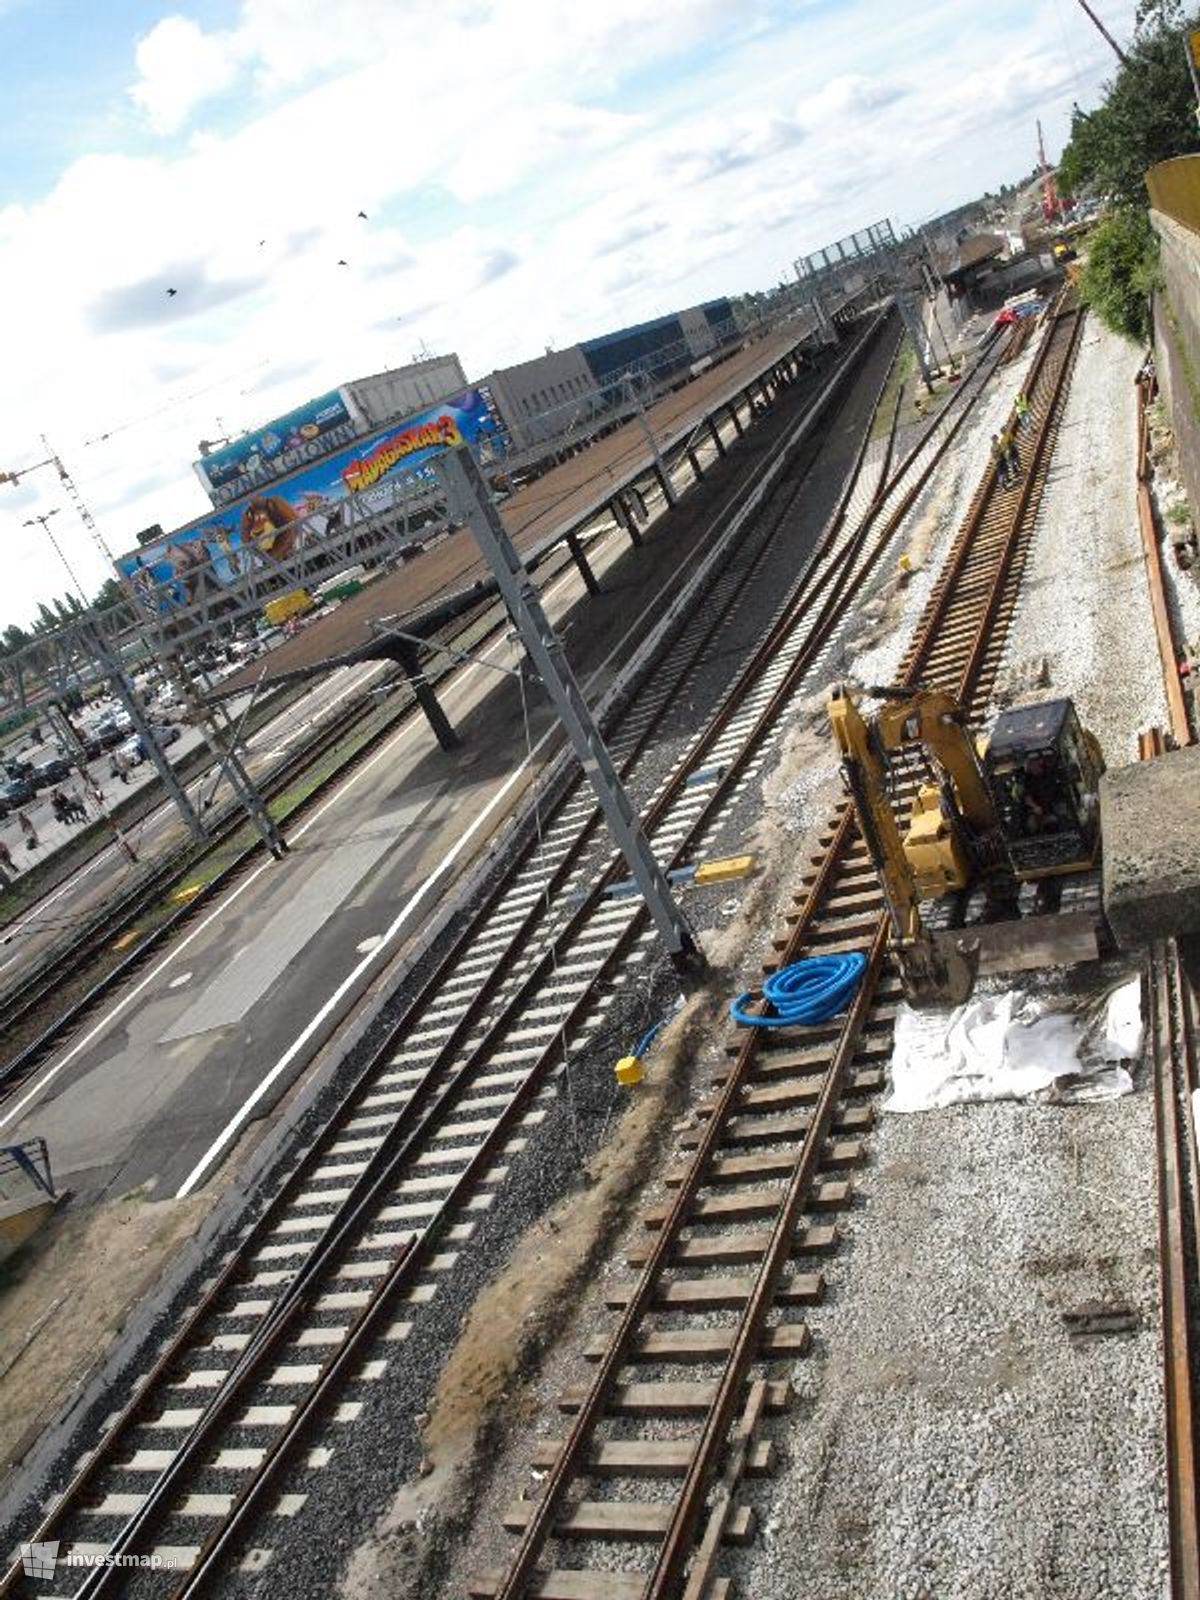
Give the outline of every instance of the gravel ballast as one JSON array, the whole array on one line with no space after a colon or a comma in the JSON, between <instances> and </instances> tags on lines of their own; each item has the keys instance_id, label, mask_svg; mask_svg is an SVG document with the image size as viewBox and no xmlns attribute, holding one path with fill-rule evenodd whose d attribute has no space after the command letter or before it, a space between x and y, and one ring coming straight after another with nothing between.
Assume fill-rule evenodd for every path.
<instances>
[{"instance_id":1,"label":"gravel ballast","mask_svg":"<svg viewBox=\"0 0 1200 1600\"><path fill-rule=\"evenodd\" d=\"M1002 1600L1138 1600L1163 1594L1167 1579L1153 1139L1150 1099L1143 1068L1128 1099L1089 1107L1003 1103L880 1118L844 1248L829 1266L830 1298L811 1314L815 1354L795 1370L801 1406L774 1431L787 1464L776 1478L750 1490L763 1516L762 1536L731 1564L741 1591L763 1600L803 1593L810 1600ZM1045 656L1050 679L1031 698L1072 695L1114 765L1135 758L1137 730L1165 712L1140 548L1134 494L1133 378L1138 354L1088 321L1009 641L1009 664ZM1130 1309L1135 1325L1129 1333L1073 1342L1062 1318L1093 1301ZM1089 985L1116 974L1080 968Z\"/></svg>"}]
</instances>

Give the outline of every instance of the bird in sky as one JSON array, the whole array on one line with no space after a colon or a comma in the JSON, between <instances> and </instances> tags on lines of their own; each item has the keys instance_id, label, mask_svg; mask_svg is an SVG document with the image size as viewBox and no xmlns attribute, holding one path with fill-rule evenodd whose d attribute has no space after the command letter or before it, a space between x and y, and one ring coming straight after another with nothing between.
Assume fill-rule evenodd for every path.
<instances>
[{"instance_id":1,"label":"bird in sky","mask_svg":"<svg viewBox=\"0 0 1200 1600\"><path fill-rule=\"evenodd\" d=\"M360 210L357 214L358 218L365 220L369 220L368 215L364 210Z\"/></svg>"},{"instance_id":2,"label":"bird in sky","mask_svg":"<svg viewBox=\"0 0 1200 1600\"><path fill-rule=\"evenodd\" d=\"M173 287L168 287L165 294L169 297L175 297L178 291Z\"/></svg>"},{"instance_id":3,"label":"bird in sky","mask_svg":"<svg viewBox=\"0 0 1200 1600\"><path fill-rule=\"evenodd\" d=\"M348 267L348 262L344 259L339 259L337 263L338 267Z\"/></svg>"}]
</instances>

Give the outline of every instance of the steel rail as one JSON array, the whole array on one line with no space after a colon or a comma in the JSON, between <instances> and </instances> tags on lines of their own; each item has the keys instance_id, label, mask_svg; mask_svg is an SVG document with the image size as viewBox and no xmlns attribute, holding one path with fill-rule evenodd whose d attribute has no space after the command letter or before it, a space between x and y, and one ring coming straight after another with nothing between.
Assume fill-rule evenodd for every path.
<instances>
[{"instance_id":1,"label":"steel rail","mask_svg":"<svg viewBox=\"0 0 1200 1600\"><path fill-rule=\"evenodd\" d=\"M81 966L99 957L106 946L202 866L204 859L247 827L246 815L236 803L229 803L203 846L174 853L136 881L129 893L91 918L78 937L54 951L26 978L0 998L0 1033L7 1038L39 1009L65 978L77 977ZM126 981L155 951L176 935L200 910L224 893L267 848L257 834L195 894L131 947L118 961L0 1068L0 1097L8 1092L101 1001ZM268 801L287 789L373 716L369 691L319 728L314 739L286 756L257 783ZM416 700L403 702L372 736L316 783L287 816L288 824L298 820L356 770L380 743L420 712ZM479 643L503 631L507 621L499 618L484 634ZM466 635L481 619L476 613L455 637ZM439 683L456 669L452 665L436 675Z\"/></svg>"},{"instance_id":2,"label":"steel rail","mask_svg":"<svg viewBox=\"0 0 1200 1600\"><path fill-rule=\"evenodd\" d=\"M1200 1595L1200 1444L1193 1384L1197 1351L1194 1322L1196 1251L1200 1241L1196 1179L1200 1176L1190 1102L1197 1081L1194 1002L1174 938L1156 941L1151 948L1146 985L1151 1026L1161 1327L1169 1556L1172 1600L1197 1600Z\"/></svg>"},{"instance_id":3,"label":"steel rail","mask_svg":"<svg viewBox=\"0 0 1200 1600\"><path fill-rule=\"evenodd\" d=\"M438 1216L407 1256L403 1267L380 1286L380 1294L390 1295L409 1281L432 1251L440 1231L439 1224L453 1215L475 1182L485 1176L510 1133L506 1127L496 1126L444 1201ZM201 1585L210 1562L219 1562L233 1533L217 1531L205 1548L180 1593L192 1593ZM266 1493L269 1471L246 1485L236 1510L237 1519L253 1515L256 1503ZM616 969L639 928L633 923L606 960L603 976ZM400 1152L385 1170L372 1176L376 1194L388 1188L406 1152ZM549 955L543 958L544 971L535 970L522 986L522 991L535 992L540 981L554 969ZM526 1078L524 1097L514 1104L514 1113L524 1109L527 1099L532 1097L540 1077L536 1064ZM591 993L584 993L577 1002L566 1025L581 1020L591 1006ZM524 992L509 1008L514 1020L524 1008ZM553 1042L545 1052L547 1066L555 1055L557 1047ZM318 1282L327 1269L314 1270L311 1281ZM282 1454L272 1456L272 1463L277 1466L284 1458ZM147 1507L146 1520L155 1508ZM491 1030L494 1037L497 1030L494 1021ZM586 919L578 918L580 930ZM195 1441L194 1448L200 1448L201 1441ZM131 1543L135 1532L130 1526Z\"/></svg>"},{"instance_id":4,"label":"steel rail","mask_svg":"<svg viewBox=\"0 0 1200 1600\"><path fill-rule=\"evenodd\" d=\"M1147 401L1149 380L1142 378L1136 385L1137 470L1136 487L1137 511L1153 620L1168 711L1169 732L1176 747L1191 745L1194 735L1181 679L1181 662L1183 657L1167 592L1154 512L1149 486Z\"/></svg>"},{"instance_id":5,"label":"steel rail","mask_svg":"<svg viewBox=\"0 0 1200 1600\"><path fill-rule=\"evenodd\" d=\"M327 1279L344 1243L375 1203L391 1192L413 1151L428 1141L428 1128L442 1125L474 1085L470 1066L444 1077L492 997L507 979L506 964L496 963L380 1146L373 1154L341 1208L335 1234L319 1246L271 1314L288 1326L305 1304L309 1288ZM427 1263L448 1226L487 1175L561 1054L560 1039L589 1015L597 990L617 971L641 930L641 918L632 921L617 939L591 983L570 1008L559 1031L533 1065L419 1237L407 1246L404 1259L377 1288L370 1302L389 1301L408 1287ZM146 1504L122 1530L120 1548L127 1548L169 1507L171 1490L205 1449L220 1422L278 1342L273 1324L252 1357L222 1384L220 1413L206 1411L156 1484ZM554 938L489 1025L487 1046L473 1052L480 1060L502 1043L506 1030L521 1019L531 998L541 991L586 925L621 867L620 858L613 858L589 895ZM174 1594L179 1597L197 1592L223 1557L237 1531L223 1524L203 1544L195 1564ZM245 1486L230 1514L238 1528L255 1515L286 1455L285 1451L272 1456ZM578 849L557 870L551 882L561 890L582 850L582 834ZM637 752L644 750L672 702L668 695L662 712L638 740ZM78 1596L100 1594L110 1581L101 1574L88 1579ZM664 811L682 783L682 776L651 807L651 816ZM313 1412L308 1409L285 1430L293 1446ZM716 630L713 623L692 655L698 658ZM548 898L540 896L526 922L539 915ZM374 1325L363 1320L357 1326L356 1340ZM787 496L784 515L799 494L799 486ZM378 1053L382 1060L395 1048L395 1038ZM730 612L744 585L740 582L727 608ZM331 1369L328 1382L336 1382L344 1368Z\"/></svg>"},{"instance_id":6,"label":"steel rail","mask_svg":"<svg viewBox=\"0 0 1200 1600\"><path fill-rule=\"evenodd\" d=\"M749 1368L756 1356L765 1319L799 1217L801 1204L829 1129L833 1105L872 1004L890 933L890 917L880 914L870 946L867 969L828 1066L817 1109L806 1135L767 1249L757 1271L753 1290L739 1321L737 1334L719 1384L717 1396L694 1453L667 1533L660 1546L646 1584L646 1600L670 1600L679 1592L694 1531ZM985 638L990 642L997 612L990 601L972 628L973 640L959 680L959 698L966 701L976 686ZM1024 528L1036 469L1032 467L1012 514L1010 532L995 568L994 594L1011 572L1012 554ZM1056 374L1037 443L1049 437L1082 321L1076 314L1067 356ZM963 550L972 548L985 527L985 512L992 502L993 479L968 520ZM782 960L793 961L805 946L807 932L816 914L814 908L798 920ZM913 682L938 630L926 624L906 680ZM759 1037L753 1030L744 1038L738 1060L753 1060L759 1048ZM845 813L832 854L846 847L854 832ZM940 628L946 622L945 600L941 598L932 610ZM502 1592L497 1600L517 1600L519 1588ZM965 567L965 557L955 564L960 575ZM1047 339L1042 352L1050 350L1052 339ZM779 1231L786 1211L786 1232Z\"/></svg>"},{"instance_id":7,"label":"steel rail","mask_svg":"<svg viewBox=\"0 0 1200 1600\"><path fill-rule=\"evenodd\" d=\"M560 1054L559 1038L585 1019L593 1005L595 992L617 972L640 931L640 918L627 926L605 959L591 986L577 999L564 1020L561 1031L527 1073L524 1082L440 1204L436 1215L407 1249L402 1263L378 1286L365 1312L348 1335L339 1353L348 1358L347 1344L367 1338L381 1309L407 1287L432 1256L448 1227L494 1164L544 1080L544 1072ZM174 1592L174 1600L198 1594L238 1537L244 1523L253 1521L280 1470L318 1409L328 1387L338 1384L346 1363L331 1364L257 1473L245 1484L234 1506L203 1544L191 1570ZM491 1023L489 1037L503 1039L503 1027L522 1016L527 1002L553 973L556 960L569 950L571 939L581 931L621 864L615 859L604 873L589 904L582 905L508 1001L500 1019ZM371 1175L370 1192L346 1202L358 1213L369 1209L373 1201L390 1191L414 1144L420 1143L428 1122L444 1119L470 1087L470 1072L462 1071L445 1086L421 1126L413 1130L404 1148L391 1151L384 1169ZM328 1278L336 1247L322 1261L306 1261L304 1273L315 1285ZM471 1029L460 1025L452 1046L441 1052L450 1060ZM661 718L656 717L637 742L639 753L648 744ZM714 619L693 655L700 657L717 629ZM189 1453L202 1447L204 1439L188 1440ZM668 795L663 795L655 808L665 812ZM799 485L787 500L789 510L799 491ZM663 716L674 698L666 696ZM205 1428L205 1438L215 1431L215 1426ZM745 585L740 583L729 608Z\"/></svg>"},{"instance_id":8,"label":"steel rail","mask_svg":"<svg viewBox=\"0 0 1200 1600\"><path fill-rule=\"evenodd\" d=\"M589 1387L498 1588L487 1590L499 1600L518 1600L525 1592L539 1554L552 1532L569 1485L580 1471L583 1452L592 1435L694 1201L707 1179L706 1169L760 1047L757 1034L742 1038L736 1061L709 1112L706 1125L613 1338ZM718 1413L709 1413L652 1570L640 1589L646 1600L672 1600L679 1594L694 1530L752 1360L773 1284L782 1265L777 1252L780 1237L790 1245L799 1204L794 1175L787 1192L791 1227L774 1229L769 1250L741 1317L731 1359L726 1363L718 1389ZM832 837L787 943L784 960L792 959L805 946L806 938L854 831L851 809L845 807L835 823ZM832 1071L821 1093L818 1116L812 1120L799 1156L811 1180L814 1158L806 1152L822 1149L834 1093ZM875 926L868 982L852 1014L860 1026L873 995L887 933L887 917L882 911ZM970 547L981 539L990 492L983 493L953 554L951 569L962 574ZM1023 493L1012 513L1011 528L999 564L1008 583L1016 569L1010 553L1024 531L1030 496ZM1074 330L1041 423L1044 434L1054 425L1078 329ZM931 648L936 631L926 627L911 652L910 671L918 671ZM967 670L978 676L983 658L976 631L960 682L968 689ZM944 619L953 580L932 598L926 612ZM854 1054L852 1042L837 1047L832 1061L840 1073ZM989 603L977 625L980 631L997 627L997 608ZM687 1594L702 1595L705 1586L694 1574ZM818 1129L819 1143L809 1143L813 1128ZM719 1541L708 1540L705 1547L711 1552ZM1042 350L1050 348L1052 331Z\"/></svg>"},{"instance_id":9,"label":"steel rail","mask_svg":"<svg viewBox=\"0 0 1200 1600\"><path fill-rule=\"evenodd\" d=\"M39 1060L95 1006L123 982L160 946L169 940L199 910L224 891L263 849L261 839L253 838L247 848L115 964L102 978L0 1070L0 1093L26 1076ZM286 758L282 768L268 776L268 793L279 792L365 718L354 706L341 715L318 748L309 747ZM292 814L301 814L359 765L379 741L417 708L410 702L342 766L322 780ZM133 911L134 916L160 900L166 887L193 871L200 857L164 869ZM39 1005L46 991L42 983L36 992L23 999L17 1014L8 1016L5 1025L9 1030ZM847 358L842 375L849 379L867 353L869 334L862 337L861 348ZM127 913L105 918L100 938L109 939L131 916ZM225 832L205 847L206 852L237 831L245 821L234 809ZM77 969L80 947L75 947L55 966L58 974ZM461 632L468 632L486 610L486 606L468 620ZM717 516L737 497L738 485L733 486ZM505 626L502 620L489 630L487 636ZM782 516L800 492L798 484ZM561 571L572 563L565 558ZM448 666L441 677L455 670Z\"/></svg>"},{"instance_id":10,"label":"steel rail","mask_svg":"<svg viewBox=\"0 0 1200 1600\"><path fill-rule=\"evenodd\" d=\"M237 1257L232 1257L217 1280L206 1296L197 1314L210 1309L216 1305L223 1290L231 1282L237 1267ZM154 1388L154 1379L162 1375L177 1357L184 1342L183 1336L184 1330L180 1330L181 1337L173 1342L169 1349L165 1352L151 1375L151 1380L143 1385L140 1394L144 1399ZM328 1125L327 1135L330 1142L336 1135L336 1129L342 1120L341 1116L335 1116ZM267 1221L277 1208L280 1199L278 1195L263 1217ZM100 1463L99 1455L88 1464L88 1476L92 1476ZM110 1439L114 1441L121 1431L121 1427L114 1427L107 1436L106 1445ZM485 1170L490 1161L482 1158L477 1164L479 1171ZM260 1237L264 1226L260 1222L253 1231L253 1237ZM402 1028L410 1024L414 1012L410 1011L406 1015ZM73 1493L83 1488L83 1483L78 1481L70 1487ZM404 1128L409 1131L414 1118L410 1116L405 1119ZM39 1533L52 1532L52 1526L46 1525ZM318 1141L317 1149L326 1144L326 1137ZM0 1592L6 1592L4 1585L0 1584ZM108 1453L102 1445L101 1455ZM72 1493L68 1493L67 1500L72 1499ZM379 1174L372 1171L372 1178ZM194 1324L197 1319L193 1318L190 1323ZM502 1143L503 1139L498 1139L496 1143ZM243 1251L247 1248L243 1242ZM509 1137L506 1132L503 1137ZM65 1503L61 1509L65 1509Z\"/></svg>"}]
</instances>

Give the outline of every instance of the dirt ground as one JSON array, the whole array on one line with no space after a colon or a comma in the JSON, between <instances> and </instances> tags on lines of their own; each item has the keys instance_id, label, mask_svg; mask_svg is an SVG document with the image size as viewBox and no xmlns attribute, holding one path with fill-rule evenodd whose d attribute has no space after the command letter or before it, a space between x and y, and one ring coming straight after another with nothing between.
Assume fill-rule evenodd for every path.
<instances>
[{"instance_id":1,"label":"dirt ground","mask_svg":"<svg viewBox=\"0 0 1200 1600\"><path fill-rule=\"evenodd\" d=\"M78 1387L96 1359L120 1332L130 1312L161 1275L164 1266L188 1240L211 1205L211 1195L198 1195L183 1201L151 1201L135 1192L78 1213L66 1205L0 1272L0 1467L7 1473L57 1411L65 1394Z\"/></svg>"}]
</instances>

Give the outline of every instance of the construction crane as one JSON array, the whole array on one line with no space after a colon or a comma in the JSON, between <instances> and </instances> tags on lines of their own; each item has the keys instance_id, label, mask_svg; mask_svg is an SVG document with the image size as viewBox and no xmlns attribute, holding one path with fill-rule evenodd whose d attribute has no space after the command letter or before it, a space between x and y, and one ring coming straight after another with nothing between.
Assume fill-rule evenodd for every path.
<instances>
[{"instance_id":1,"label":"construction crane","mask_svg":"<svg viewBox=\"0 0 1200 1600\"><path fill-rule=\"evenodd\" d=\"M1042 126L1039 118L1037 124L1038 152L1042 191L1042 209L1044 218L1047 223L1053 224L1057 222L1064 208L1064 204L1057 190L1054 170L1050 167L1046 155Z\"/></svg>"}]
</instances>

